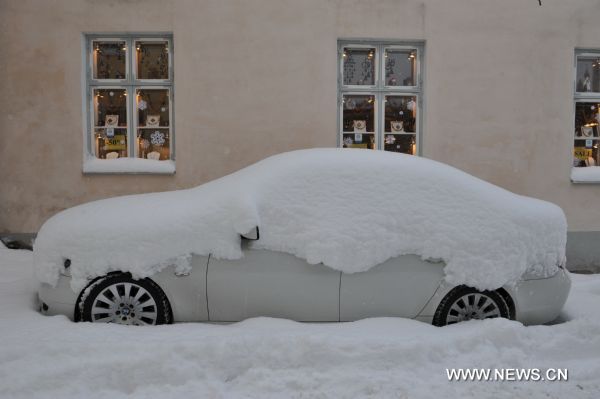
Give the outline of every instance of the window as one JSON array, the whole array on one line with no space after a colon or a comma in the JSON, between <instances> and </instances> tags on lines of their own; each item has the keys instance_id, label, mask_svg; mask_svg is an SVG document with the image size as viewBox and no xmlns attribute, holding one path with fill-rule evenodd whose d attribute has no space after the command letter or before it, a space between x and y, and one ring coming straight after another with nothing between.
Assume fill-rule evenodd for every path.
<instances>
[{"instance_id":1,"label":"window","mask_svg":"<svg viewBox=\"0 0 600 399\"><path fill-rule=\"evenodd\" d=\"M576 57L574 112L575 110L574 127L573 167L572 176L572 181L600 181L600 172L593 166L600 166L600 151L599 147L600 141L599 127L600 119L600 51L577 50Z\"/></svg>"},{"instance_id":2,"label":"window","mask_svg":"<svg viewBox=\"0 0 600 399\"><path fill-rule=\"evenodd\" d=\"M87 61L86 88L88 122L87 139L89 154L98 159L139 158L161 161L174 159L173 150L174 127L173 122L173 52L172 37L168 35L150 36L130 35L113 37L95 35L86 37L86 57Z\"/></svg>"},{"instance_id":3,"label":"window","mask_svg":"<svg viewBox=\"0 0 600 399\"><path fill-rule=\"evenodd\" d=\"M415 43L403 43L383 41L340 41L338 47L339 60L338 109L338 145L347 148L356 148L379 149L415 155L419 153L421 137L420 130L422 95L421 69L423 56L423 45Z\"/></svg>"}]
</instances>

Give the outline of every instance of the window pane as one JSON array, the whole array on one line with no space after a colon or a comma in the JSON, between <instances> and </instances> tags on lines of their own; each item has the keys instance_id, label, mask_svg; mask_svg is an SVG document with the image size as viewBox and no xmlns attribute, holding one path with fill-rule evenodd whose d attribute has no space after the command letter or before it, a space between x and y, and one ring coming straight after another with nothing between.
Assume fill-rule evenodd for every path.
<instances>
[{"instance_id":1,"label":"window pane","mask_svg":"<svg viewBox=\"0 0 600 399\"><path fill-rule=\"evenodd\" d=\"M342 126L343 134L342 141L343 147L362 148L367 148L372 149L376 148L375 141L375 97L372 95L343 95L343 119Z\"/></svg>"},{"instance_id":2,"label":"window pane","mask_svg":"<svg viewBox=\"0 0 600 399\"><path fill-rule=\"evenodd\" d=\"M165 160L170 158L170 134L169 89L138 89L136 92L136 102L138 126L137 139L138 157L159 160Z\"/></svg>"},{"instance_id":3,"label":"window pane","mask_svg":"<svg viewBox=\"0 0 600 399\"><path fill-rule=\"evenodd\" d=\"M126 58L127 46L125 41L95 41L92 43L93 47L93 75L94 79L126 79Z\"/></svg>"},{"instance_id":4,"label":"window pane","mask_svg":"<svg viewBox=\"0 0 600 399\"><path fill-rule=\"evenodd\" d=\"M127 157L127 94L125 89L106 89L93 89L93 112L94 134L95 153L98 158L116 158Z\"/></svg>"},{"instance_id":5,"label":"window pane","mask_svg":"<svg viewBox=\"0 0 600 399\"><path fill-rule=\"evenodd\" d=\"M353 133L343 133L342 142L342 148L353 148L376 149L375 134Z\"/></svg>"},{"instance_id":6,"label":"window pane","mask_svg":"<svg viewBox=\"0 0 600 399\"><path fill-rule=\"evenodd\" d=\"M385 86L416 86L416 49L386 49L384 54L385 66Z\"/></svg>"},{"instance_id":7,"label":"window pane","mask_svg":"<svg viewBox=\"0 0 600 399\"><path fill-rule=\"evenodd\" d=\"M598 125L600 121L600 117L599 110L600 104L587 102L576 102L575 119L575 129L574 134L576 138L586 138L599 137L599 130Z\"/></svg>"},{"instance_id":8,"label":"window pane","mask_svg":"<svg viewBox=\"0 0 600 399\"><path fill-rule=\"evenodd\" d=\"M599 152L598 147L600 135L600 131L599 127L600 117L599 111L600 104L587 102L576 102L575 122L573 162L573 166L577 167L594 166L600 166Z\"/></svg>"},{"instance_id":9,"label":"window pane","mask_svg":"<svg viewBox=\"0 0 600 399\"><path fill-rule=\"evenodd\" d=\"M344 48L343 53L343 85L375 85L375 48Z\"/></svg>"},{"instance_id":10,"label":"window pane","mask_svg":"<svg viewBox=\"0 0 600 399\"><path fill-rule=\"evenodd\" d=\"M399 152L416 155L416 137L417 105L417 100L416 96L408 96L390 95L385 97L384 116L384 137L383 146L384 150L389 151Z\"/></svg>"},{"instance_id":11,"label":"window pane","mask_svg":"<svg viewBox=\"0 0 600 399\"><path fill-rule=\"evenodd\" d=\"M412 133L416 132L417 104L417 98L414 96L401 96L394 95L390 96L385 96L385 104L384 113L385 119L384 124L385 132L396 133Z\"/></svg>"},{"instance_id":12,"label":"window pane","mask_svg":"<svg viewBox=\"0 0 600 399\"><path fill-rule=\"evenodd\" d=\"M113 127L117 126L122 127L127 127L127 94L125 89L103 88L96 89L93 89L94 107L94 126L99 127Z\"/></svg>"},{"instance_id":13,"label":"window pane","mask_svg":"<svg viewBox=\"0 0 600 399\"><path fill-rule=\"evenodd\" d=\"M384 137L384 150L388 151L399 152L414 155L416 154L416 136L413 134L392 134L386 133Z\"/></svg>"},{"instance_id":14,"label":"window pane","mask_svg":"<svg viewBox=\"0 0 600 399\"><path fill-rule=\"evenodd\" d=\"M136 71L138 79L169 79L169 52L168 41L136 41L136 54L137 66Z\"/></svg>"},{"instance_id":15,"label":"window pane","mask_svg":"<svg viewBox=\"0 0 600 399\"><path fill-rule=\"evenodd\" d=\"M136 89L136 101L139 127L170 127L169 118L170 114L169 109L169 89Z\"/></svg>"},{"instance_id":16,"label":"window pane","mask_svg":"<svg viewBox=\"0 0 600 399\"><path fill-rule=\"evenodd\" d=\"M138 156L142 158L158 160L166 160L170 159L170 133L169 129L156 128L152 129L139 129L138 132L137 142L138 148Z\"/></svg>"},{"instance_id":17,"label":"window pane","mask_svg":"<svg viewBox=\"0 0 600 399\"><path fill-rule=\"evenodd\" d=\"M599 57L582 56L577 58L577 75L576 88L577 92L600 92L600 54Z\"/></svg>"},{"instance_id":18,"label":"window pane","mask_svg":"<svg viewBox=\"0 0 600 399\"><path fill-rule=\"evenodd\" d=\"M598 139L588 139L584 140L575 140L574 151L573 166L577 167L596 166L600 166L600 158L599 143Z\"/></svg>"},{"instance_id":19,"label":"window pane","mask_svg":"<svg viewBox=\"0 0 600 399\"><path fill-rule=\"evenodd\" d=\"M114 159L127 157L127 129L123 128L108 128L98 129L98 128L94 130L94 144L96 157L103 159Z\"/></svg>"},{"instance_id":20,"label":"window pane","mask_svg":"<svg viewBox=\"0 0 600 399\"><path fill-rule=\"evenodd\" d=\"M342 128L344 132L374 132L374 123L375 119L374 115L375 109L375 97L372 95L343 95L343 124Z\"/></svg>"}]
</instances>

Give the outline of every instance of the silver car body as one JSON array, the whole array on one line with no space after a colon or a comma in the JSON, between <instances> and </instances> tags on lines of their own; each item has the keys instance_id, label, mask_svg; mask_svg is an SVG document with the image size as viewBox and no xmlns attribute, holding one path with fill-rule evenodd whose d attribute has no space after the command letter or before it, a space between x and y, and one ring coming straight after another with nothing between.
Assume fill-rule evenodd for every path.
<instances>
[{"instance_id":1,"label":"silver car body","mask_svg":"<svg viewBox=\"0 0 600 399\"><path fill-rule=\"evenodd\" d=\"M402 317L431 322L440 302L454 286L444 281L443 262L431 262L414 255L406 255L393 258L365 272L349 274L337 271L321 264L311 265L302 259L286 253L244 248L244 258L237 260L223 260L208 256L193 256L191 272L184 275L175 274L175 267L169 267L151 277L164 291L170 303L174 322L204 321L217 322L233 322L260 316L276 317L309 322L327 322L350 321L371 317ZM561 268L552 277L523 279L513 286L506 286L501 289L515 319L525 324L539 324L553 321L559 314L570 291L570 279L567 271ZM70 288L70 277L62 274L56 287L41 283L39 294L43 313L50 315L62 314L74 320L79 293Z\"/></svg>"}]
</instances>

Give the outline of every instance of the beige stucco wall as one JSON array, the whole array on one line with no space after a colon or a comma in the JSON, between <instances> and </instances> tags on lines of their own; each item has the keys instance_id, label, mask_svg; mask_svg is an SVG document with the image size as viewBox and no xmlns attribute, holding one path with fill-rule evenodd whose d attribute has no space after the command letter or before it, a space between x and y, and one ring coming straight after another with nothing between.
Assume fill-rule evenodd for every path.
<instances>
[{"instance_id":1,"label":"beige stucco wall","mask_svg":"<svg viewBox=\"0 0 600 399\"><path fill-rule=\"evenodd\" d=\"M572 84L574 47L600 47L600 0L544 0L541 8L535 0L301 0L146 0L142 1L56 0L0 0L0 232L35 232L48 217L60 210L86 201L123 194L191 187L233 171L269 155L292 149L336 145L336 40L342 37L426 40L423 155L452 165L511 190L555 202L564 208L571 230L600 230L600 185L572 185L569 179L572 148L573 99ZM174 32L175 114L177 173L173 176L118 175L82 175L84 116L82 112L82 32L117 32Z\"/></svg>"}]
</instances>

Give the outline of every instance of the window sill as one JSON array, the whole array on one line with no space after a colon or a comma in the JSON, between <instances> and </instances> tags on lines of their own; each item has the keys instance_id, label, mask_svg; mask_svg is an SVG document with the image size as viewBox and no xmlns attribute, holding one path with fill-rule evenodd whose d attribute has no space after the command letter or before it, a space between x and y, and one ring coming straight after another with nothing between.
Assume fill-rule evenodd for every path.
<instances>
[{"instance_id":1,"label":"window sill","mask_svg":"<svg viewBox=\"0 0 600 399\"><path fill-rule=\"evenodd\" d=\"M572 183L600 183L600 166L591 166L587 167L582 167L572 168L571 173L571 179Z\"/></svg>"},{"instance_id":2,"label":"window sill","mask_svg":"<svg viewBox=\"0 0 600 399\"><path fill-rule=\"evenodd\" d=\"M110 159L111 160L92 158L84 159L83 170L83 174L162 174L171 175L175 174L175 162L171 160L159 161L155 160L132 158Z\"/></svg>"}]
</instances>

